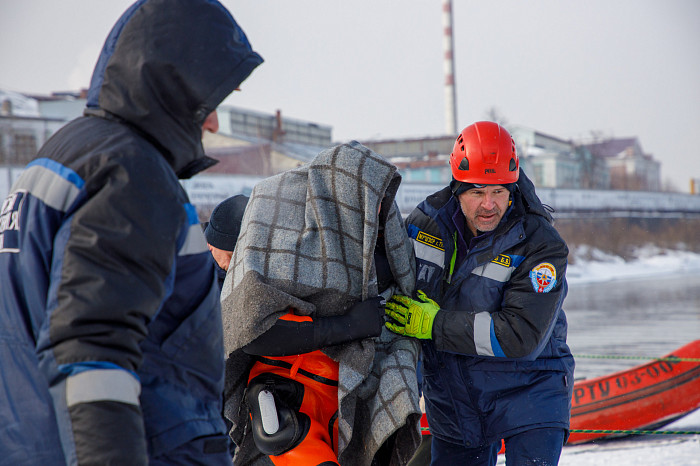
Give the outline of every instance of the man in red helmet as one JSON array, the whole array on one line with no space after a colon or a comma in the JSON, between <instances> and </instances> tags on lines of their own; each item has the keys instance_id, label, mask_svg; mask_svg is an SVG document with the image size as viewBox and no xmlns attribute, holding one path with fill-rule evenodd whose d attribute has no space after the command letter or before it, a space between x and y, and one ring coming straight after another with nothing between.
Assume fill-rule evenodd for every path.
<instances>
[{"instance_id":1,"label":"man in red helmet","mask_svg":"<svg viewBox=\"0 0 700 466\"><path fill-rule=\"evenodd\" d=\"M520 171L518 156L510 133L494 122L478 122L465 128L458 136L450 160L453 178L449 186L425 199L406 220L416 253L417 271L416 297L394 295L386 306L389 330L422 340L423 391L432 439L432 464L495 465L501 439L505 439L508 464L556 465L568 434L574 361L566 342L566 319L561 306L567 291L565 276L568 248L552 225L552 217L543 207L529 179Z\"/></svg>"}]
</instances>

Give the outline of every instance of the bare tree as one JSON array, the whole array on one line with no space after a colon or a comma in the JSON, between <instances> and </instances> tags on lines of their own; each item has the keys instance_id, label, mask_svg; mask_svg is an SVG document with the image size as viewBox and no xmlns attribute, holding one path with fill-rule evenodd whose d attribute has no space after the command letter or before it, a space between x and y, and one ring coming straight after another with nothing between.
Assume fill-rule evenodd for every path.
<instances>
[{"instance_id":1,"label":"bare tree","mask_svg":"<svg viewBox=\"0 0 700 466\"><path fill-rule=\"evenodd\" d=\"M661 191L665 192L680 193L681 191L671 178L666 178L662 184L662 186Z\"/></svg>"},{"instance_id":2,"label":"bare tree","mask_svg":"<svg viewBox=\"0 0 700 466\"><path fill-rule=\"evenodd\" d=\"M605 132L601 130L590 130L590 138L592 143L598 143L603 141L610 138L606 136Z\"/></svg>"},{"instance_id":3,"label":"bare tree","mask_svg":"<svg viewBox=\"0 0 700 466\"><path fill-rule=\"evenodd\" d=\"M509 124L507 119L494 105L485 112L485 116L487 120L495 122L502 126Z\"/></svg>"}]
</instances>

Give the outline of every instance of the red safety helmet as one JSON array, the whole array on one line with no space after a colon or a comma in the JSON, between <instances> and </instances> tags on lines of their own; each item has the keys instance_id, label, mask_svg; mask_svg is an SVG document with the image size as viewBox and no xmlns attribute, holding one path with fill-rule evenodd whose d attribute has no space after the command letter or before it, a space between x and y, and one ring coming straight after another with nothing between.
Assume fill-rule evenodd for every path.
<instances>
[{"instance_id":1,"label":"red safety helmet","mask_svg":"<svg viewBox=\"0 0 700 466\"><path fill-rule=\"evenodd\" d=\"M450 163L452 174L455 180L474 184L497 185L507 184L516 182L519 177L519 160L513 139L506 129L494 122L486 121L480 121L464 128L457 138L450 159Z\"/></svg>"}]
</instances>

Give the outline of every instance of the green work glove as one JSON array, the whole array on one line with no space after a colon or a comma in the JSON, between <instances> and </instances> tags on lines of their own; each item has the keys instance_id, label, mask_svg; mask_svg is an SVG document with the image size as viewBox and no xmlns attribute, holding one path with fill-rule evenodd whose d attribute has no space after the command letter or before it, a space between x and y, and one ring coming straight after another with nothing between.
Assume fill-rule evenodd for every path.
<instances>
[{"instance_id":1,"label":"green work glove","mask_svg":"<svg viewBox=\"0 0 700 466\"><path fill-rule=\"evenodd\" d=\"M402 295L393 295L389 301L387 301L385 308L385 314L396 322L386 322L385 326L391 331L398 334L423 339L432 339L432 329L435 317L437 313L440 309L438 304L427 296L424 292L419 290L417 301Z\"/></svg>"}]
</instances>

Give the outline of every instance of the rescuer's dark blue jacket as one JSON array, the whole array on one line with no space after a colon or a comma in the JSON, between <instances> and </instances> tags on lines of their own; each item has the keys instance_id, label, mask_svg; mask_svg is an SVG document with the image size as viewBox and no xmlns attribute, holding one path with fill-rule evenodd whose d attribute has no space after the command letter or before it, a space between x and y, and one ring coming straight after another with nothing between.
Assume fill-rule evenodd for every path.
<instances>
[{"instance_id":1,"label":"rescuer's dark blue jacket","mask_svg":"<svg viewBox=\"0 0 700 466\"><path fill-rule=\"evenodd\" d=\"M221 460L226 447L222 407L224 360L218 286L198 218L177 178L190 176L211 164L200 145L203 120L262 62L226 9L212 0L149 0L137 2L121 17L107 39L93 75L85 115L67 124L44 145L13 186L0 214L0 425L0 464L146 464L150 461L200 463Z\"/></svg>"},{"instance_id":2,"label":"rescuer's dark blue jacket","mask_svg":"<svg viewBox=\"0 0 700 466\"><path fill-rule=\"evenodd\" d=\"M407 219L408 232L414 243L417 261L417 289L424 291L441 306L432 330L432 340L424 340L422 354L423 388L431 433L447 441L473 447L492 443L524 430L539 427L560 427L568 430L574 363L566 342L567 325L562 305L567 289L565 277L568 251L565 243L551 225L551 216L545 210L523 172L512 196L513 203L497 228L492 232L470 239L458 200L448 187L432 195L422 202Z\"/></svg>"}]
</instances>

